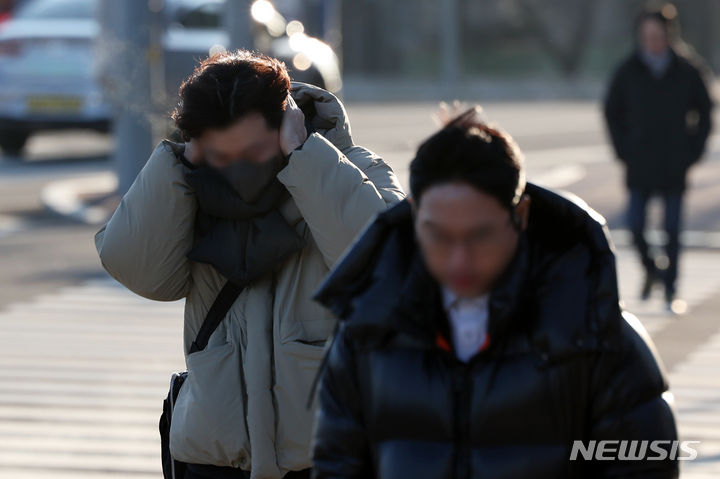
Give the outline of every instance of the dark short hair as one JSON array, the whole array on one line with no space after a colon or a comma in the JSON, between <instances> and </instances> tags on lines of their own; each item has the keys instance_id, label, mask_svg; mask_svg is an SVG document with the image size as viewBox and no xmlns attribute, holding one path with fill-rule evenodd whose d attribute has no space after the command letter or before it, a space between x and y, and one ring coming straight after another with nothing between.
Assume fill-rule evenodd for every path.
<instances>
[{"instance_id":1,"label":"dark short hair","mask_svg":"<svg viewBox=\"0 0 720 479\"><path fill-rule=\"evenodd\" d=\"M422 143L410 165L410 191L418 205L422 195L428 188L442 183L459 182L466 183L485 193L494 197L505 207L511 210L516 206L525 189L525 175L522 154L513 139L506 133L481 121L478 117L478 108L472 108L449 122L440 130Z\"/></svg>"},{"instance_id":2,"label":"dark short hair","mask_svg":"<svg viewBox=\"0 0 720 479\"><path fill-rule=\"evenodd\" d=\"M647 5L637 13L635 20L635 27L636 32L644 22L649 20L658 22L669 36L676 33L676 28L677 8L671 3L666 3L658 6L657 4L652 3Z\"/></svg>"},{"instance_id":3,"label":"dark short hair","mask_svg":"<svg viewBox=\"0 0 720 479\"><path fill-rule=\"evenodd\" d=\"M279 128L281 123L286 100L290 87L290 77L283 62L265 55L245 50L237 50L214 54L201 62L179 88L179 102L171 116L185 141L200 136L204 130L209 128L218 129L226 128L248 113L258 112L262 114L271 128Z\"/></svg>"}]
</instances>

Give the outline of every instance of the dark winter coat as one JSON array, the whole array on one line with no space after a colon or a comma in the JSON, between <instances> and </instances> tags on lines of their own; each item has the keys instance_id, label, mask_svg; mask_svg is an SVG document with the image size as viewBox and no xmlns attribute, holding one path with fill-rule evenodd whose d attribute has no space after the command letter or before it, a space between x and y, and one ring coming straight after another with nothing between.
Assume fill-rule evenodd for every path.
<instances>
[{"instance_id":1,"label":"dark winter coat","mask_svg":"<svg viewBox=\"0 0 720 479\"><path fill-rule=\"evenodd\" d=\"M407 200L380 214L348 252L315 296L341 318L321 381L313 456L316 478L379 478L384 479L626 477L671 478L677 475L677 461L568 461L573 440L632 439L677 439L673 412L662 395L669 389L652 343L637 319L620 310L614 256L603 218L590 209L530 183L526 189L532 200L529 225L509 266L492 291L489 304L489 345L466 363L458 361L439 333L447 326L438 286L424 265L415 242L410 207Z\"/></svg>"},{"instance_id":2,"label":"dark winter coat","mask_svg":"<svg viewBox=\"0 0 720 479\"><path fill-rule=\"evenodd\" d=\"M686 185L686 174L689 167L701 158L711 127L711 114L712 102L700 72L691 62L673 51L669 68L657 79L636 52L623 62L614 74L606 97L604 111L609 132L617 157L626 165L626 184L631 189L662 192L683 190Z\"/></svg>"}]
</instances>

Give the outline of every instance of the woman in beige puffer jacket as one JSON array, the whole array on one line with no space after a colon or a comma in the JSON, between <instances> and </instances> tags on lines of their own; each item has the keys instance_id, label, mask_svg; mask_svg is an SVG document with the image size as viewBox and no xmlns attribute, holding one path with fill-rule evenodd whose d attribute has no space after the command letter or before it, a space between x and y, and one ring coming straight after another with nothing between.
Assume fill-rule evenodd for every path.
<instances>
[{"instance_id":1,"label":"woman in beige puffer jacket","mask_svg":"<svg viewBox=\"0 0 720 479\"><path fill-rule=\"evenodd\" d=\"M188 355L188 351L209 308L226 280L211 266L190 261L186 255L193 245L194 222L197 206L193 191L183 178L187 167L176 157L167 141L159 144L110 220L97 233L94 240L104 268L117 280L138 295L162 302L185 298L184 347L189 375L179 394L172 420L170 446L174 459L189 463L238 467L251 471L252 478L281 478L286 472L310 467L310 443L314 413L305 406L323 351L323 344L334 328L334 318L310 296L360 230L378 213L405 197L392 169L374 153L353 144L345 109L336 97L323 89L293 82L292 96L301 108L312 101L317 117L309 120L320 127L308 137L301 149L294 151L277 177L291 195L280 207L281 214L306 242L305 248L284 262L280 270L248 285L239 296L204 350Z\"/></svg>"}]
</instances>

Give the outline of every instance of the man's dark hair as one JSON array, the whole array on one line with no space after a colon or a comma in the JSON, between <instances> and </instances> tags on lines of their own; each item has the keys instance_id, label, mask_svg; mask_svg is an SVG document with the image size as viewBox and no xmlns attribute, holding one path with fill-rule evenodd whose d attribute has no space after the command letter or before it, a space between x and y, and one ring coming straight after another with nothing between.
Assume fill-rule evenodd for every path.
<instances>
[{"instance_id":1,"label":"man's dark hair","mask_svg":"<svg viewBox=\"0 0 720 479\"><path fill-rule=\"evenodd\" d=\"M650 20L658 22L662 26L670 38L677 33L677 24L676 26L677 11L676 7L671 3L667 3L659 6L654 3L652 3L645 6L637 15L635 19L635 27L636 32L644 22Z\"/></svg>"},{"instance_id":2,"label":"man's dark hair","mask_svg":"<svg viewBox=\"0 0 720 479\"><path fill-rule=\"evenodd\" d=\"M201 62L194 71L181 85L179 91L179 104L171 115L185 141L199 136L207 128L219 129L226 128L245 115L254 112L261 113L271 128L279 128L281 123L286 100L290 87L290 78L284 63L276 59L257 53L244 50L237 50L213 55Z\"/></svg>"},{"instance_id":3,"label":"man's dark hair","mask_svg":"<svg viewBox=\"0 0 720 479\"><path fill-rule=\"evenodd\" d=\"M510 136L496 128L490 126L478 119L478 108L472 108L449 122L445 127L422 143L410 165L410 190L415 201L419 203L423 192L432 186L452 182L464 182L496 198L503 206L511 210L516 206L525 189L525 179L523 159L518 147Z\"/></svg>"}]
</instances>

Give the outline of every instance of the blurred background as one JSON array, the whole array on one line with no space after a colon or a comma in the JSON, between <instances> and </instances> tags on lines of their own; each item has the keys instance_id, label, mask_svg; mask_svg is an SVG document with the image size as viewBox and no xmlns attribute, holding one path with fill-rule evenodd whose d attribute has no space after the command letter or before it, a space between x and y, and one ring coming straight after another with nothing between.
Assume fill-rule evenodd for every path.
<instances>
[{"instance_id":1,"label":"blurred background","mask_svg":"<svg viewBox=\"0 0 720 479\"><path fill-rule=\"evenodd\" d=\"M176 135L169 118L181 82L198 61L219 50L238 47L253 48L284 60L297 80L313 83L333 91L345 101L356 142L378 153L393 166L407 190L408 165L419 142L435 130L439 101L482 104L486 118L510 132L526 155L529 181L578 194L607 219L617 250L619 282L626 307L638 316L656 343L674 392L681 438L700 441L698 459L682 463L683 478L720 478L720 138L712 132L702 161L691 169L684 208L679 292L684 308L668 314L660 292L647 301L640 301L641 270L626 227L623 170L609 143L602 114L602 103L612 71L635 47L634 18L645 2L632 0L281 0L0 0L0 340L0 478L58 477L63 478L161 478L157 424L170 373L184 368L181 342L182 303L154 303L130 294L105 275L93 246L93 234L114 209L159 140ZM713 95L717 85L711 73L720 70L720 1L680 0L674 2L684 53L701 61ZM660 204L651 204L647 236L654 249L664 243Z\"/></svg>"}]
</instances>

